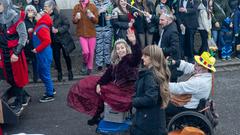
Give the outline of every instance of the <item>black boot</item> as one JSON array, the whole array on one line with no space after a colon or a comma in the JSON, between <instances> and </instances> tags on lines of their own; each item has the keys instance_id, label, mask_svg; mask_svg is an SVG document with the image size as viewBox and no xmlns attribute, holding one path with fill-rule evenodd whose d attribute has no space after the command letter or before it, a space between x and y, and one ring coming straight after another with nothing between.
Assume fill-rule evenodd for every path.
<instances>
[{"instance_id":1,"label":"black boot","mask_svg":"<svg viewBox=\"0 0 240 135\"><path fill-rule=\"evenodd\" d=\"M83 75L87 75L87 65L88 64L84 63L83 62L80 74Z\"/></svg>"},{"instance_id":2,"label":"black boot","mask_svg":"<svg viewBox=\"0 0 240 135\"><path fill-rule=\"evenodd\" d=\"M100 116L100 114L98 114L94 116L89 120L87 121L88 125L92 126L99 123L101 119Z\"/></svg>"},{"instance_id":3,"label":"black boot","mask_svg":"<svg viewBox=\"0 0 240 135\"><path fill-rule=\"evenodd\" d=\"M62 72L58 72L58 80L59 82L62 81Z\"/></svg>"},{"instance_id":4,"label":"black boot","mask_svg":"<svg viewBox=\"0 0 240 135\"><path fill-rule=\"evenodd\" d=\"M92 70L90 69L87 70L87 75L90 75L92 72Z\"/></svg>"},{"instance_id":5,"label":"black boot","mask_svg":"<svg viewBox=\"0 0 240 135\"><path fill-rule=\"evenodd\" d=\"M101 114L104 110L104 105L102 104L101 103L97 110L95 115L94 115L92 119L88 120L87 124L88 122L88 125L92 126L99 123L101 119Z\"/></svg>"},{"instance_id":6,"label":"black boot","mask_svg":"<svg viewBox=\"0 0 240 135\"><path fill-rule=\"evenodd\" d=\"M68 80L73 80L73 74L71 70L69 70L68 73Z\"/></svg>"},{"instance_id":7,"label":"black boot","mask_svg":"<svg viewBox=\"0 0 240 135\"><path fill-rule=\"evenodd\" d=\"M11 107L13 111L16 115L16 116L20 116L20 115L23 110L24 109L22 105L23 101L23 95L21 94L17 96L14 102L15 104L15 106L11 106Z\"/></svg>"}]
</instances>

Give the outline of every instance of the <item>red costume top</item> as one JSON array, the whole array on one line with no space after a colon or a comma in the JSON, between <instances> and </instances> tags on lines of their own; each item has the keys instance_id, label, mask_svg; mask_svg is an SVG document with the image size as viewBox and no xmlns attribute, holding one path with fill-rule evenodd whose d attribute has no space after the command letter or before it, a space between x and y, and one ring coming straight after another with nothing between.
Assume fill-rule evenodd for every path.
<instances>
[{"instance_id":1,"label":"red costume top","mask_svg":"<svg viewBox=\"0 0 240 135\"><path fill-rule=\"evenodd\" d=\"M0 24L0 68L4 68L3 69L4 76L8 83L12 85L12 86L23 87L29 82L28 77L28 69L25 55L23 50L18 56L18 61L12 63L10 59L13 53L13 49L18 45L19 36L17 30L18 25L24 21L24 16L25 16L23 12L20 12L20 15L19 20L9 27L7 28L6 24Z\"/></svg>"}]
</instances>

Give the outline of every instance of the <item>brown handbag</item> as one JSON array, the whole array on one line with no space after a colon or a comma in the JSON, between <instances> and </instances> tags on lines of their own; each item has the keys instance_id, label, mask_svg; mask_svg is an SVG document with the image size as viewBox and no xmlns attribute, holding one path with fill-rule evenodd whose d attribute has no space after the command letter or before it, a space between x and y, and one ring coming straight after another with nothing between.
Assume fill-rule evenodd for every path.
<instances>
[{"instance_id":1,"label":"brown handbag","mask_svg":"<svg viewBox=\"0 0 240 135\"><path fill-rule=\"evenodd\" d=\"M190 101L192 96L191 94L184 94L178 95L172 94L171 97L170 102L176 106L181 107L182 107Z\"/></svg>"}]
</instances>

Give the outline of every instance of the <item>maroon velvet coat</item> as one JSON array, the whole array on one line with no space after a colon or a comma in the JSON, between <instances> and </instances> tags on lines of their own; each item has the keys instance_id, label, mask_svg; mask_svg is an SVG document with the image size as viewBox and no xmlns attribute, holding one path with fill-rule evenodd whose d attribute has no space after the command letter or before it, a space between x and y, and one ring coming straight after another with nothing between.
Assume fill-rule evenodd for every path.
<instances>
[{"instance_id":1,"label":"maroon velvet coat","mask_svg":"<svg viewBox=\"0 0 240 135\"><path fill-rule=\"evenodd\" d=\"M137 69L141 59L141 51L139 45L134 45L136 46L132 46L132 54L129 54L123 57L121 61L116 65L111 65L102 77L90 76L83 79L78 82L71 87L67 99L69 106L78 111L92 116L95 115L98 110L103 107L104 102L108 103L111 107L113 109L117 111L123 112L127 111L131 108L132 102L132 97L134 93L134 84L137 78ZM96 85L100 83L101 89L101 95L96 93Z\"/></svg>"},{"instance_id":2,"label":"maroon velvet coat","mask_svg":"<svg viewBox=\"0 0 240 135\"><path fill-rule=\"evenodd\" d=\"M129 85L130 83L134 83L137 79L137 72L138 74L137 66L139 65L141 58L141 51L139 46L137 45L133 46L131 46L132 48L132 54L128 54L122 58L122 60L116 65L112 65L108 68L104 74L100 79L98 82L98 84L103 85L107 84L112 81L117 85L117 86L122 87Z\"/></svg>"}]
</instances>

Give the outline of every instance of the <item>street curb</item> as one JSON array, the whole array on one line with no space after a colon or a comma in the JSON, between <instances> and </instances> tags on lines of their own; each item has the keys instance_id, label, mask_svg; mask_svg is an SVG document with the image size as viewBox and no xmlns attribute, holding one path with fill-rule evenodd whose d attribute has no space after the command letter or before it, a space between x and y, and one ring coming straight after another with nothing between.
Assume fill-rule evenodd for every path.
<instances>
[{"instance_id":1,"label":"street curb","mask_svg":"<svg viewBox=\"0 0 240 135\"><path fill-rule=\"evenodd\" d=\"M218 60L218 61L215 66L216 70L216 72L222 72L233 71L240 70L240 60L235 58L233 59L228 61ZM87 77L82 75L76 74L74 74L74 79L70 81L68 81L68 77L67 76L63 76L63 79L60 83L57 79L57 76L52 76L53 82L54 82L54 86L63 85L69 85L74 83L85 77ZM25 87L35 87L44 86L42 82L41 82L39 78L39 81L37 83L33 83L33 81L30 77L29 79L30 83ZM0 79L0 85L5 84L3 80L2 82ZM101 74L94 74L92 75L97 75L101 76ZM75 71L74 73L76 73Z\"/></svg>"}]
</instances>

